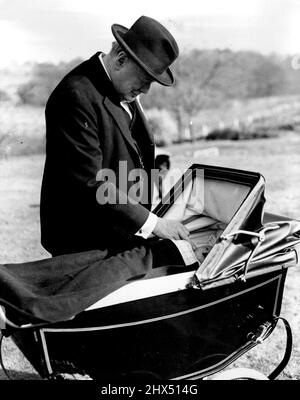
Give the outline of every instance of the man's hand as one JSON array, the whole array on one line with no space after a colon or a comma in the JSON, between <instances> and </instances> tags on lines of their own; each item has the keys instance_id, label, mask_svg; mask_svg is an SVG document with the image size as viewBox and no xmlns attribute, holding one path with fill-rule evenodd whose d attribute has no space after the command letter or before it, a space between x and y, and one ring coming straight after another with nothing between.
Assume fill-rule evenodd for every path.
<instances>
[{"instance_id":1,"label":"man's hand","mask_svg":"<svg viewBox=\"0 0 300 400\"><path fill-rule=\"evenodd\" d=\"M179 221L173 220L169 220L160 218L159 217L156 225L152 233L157 236L161 238L167 239L171 239L180 240L178 239L186 240L190 242L189 237L189 232L187 228L181 223Z\"/></svg>"}]
</instances>

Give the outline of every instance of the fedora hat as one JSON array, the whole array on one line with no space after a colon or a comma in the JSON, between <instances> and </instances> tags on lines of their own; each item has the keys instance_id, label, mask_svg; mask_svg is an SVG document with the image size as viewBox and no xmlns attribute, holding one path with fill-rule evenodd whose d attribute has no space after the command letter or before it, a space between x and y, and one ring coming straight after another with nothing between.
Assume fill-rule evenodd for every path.
<instances>
[{"instance_id":1,"label":"fedora hat","mask_svg":"<svg viewBox=\"0 0 300 400\"><path fill-rule=\"evenodd\" d=\"M132 57L137 64L156 81L165 86L171 86L174 82L174 77L169 67L178 56L179 52L178 46L174 38L168 30L156 20L146 16L141 16L129 29L119 24L113 24L111 28L114 36L117 41L127 54Z\"/></svg>"}]
</instances>

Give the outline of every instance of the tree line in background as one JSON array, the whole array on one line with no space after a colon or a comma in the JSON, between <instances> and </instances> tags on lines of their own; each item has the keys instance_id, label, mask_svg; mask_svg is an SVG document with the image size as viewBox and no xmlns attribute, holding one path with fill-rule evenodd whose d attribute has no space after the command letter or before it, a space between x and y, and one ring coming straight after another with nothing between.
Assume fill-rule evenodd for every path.
<instances>
[{"instance_id":1,"label":"tree line in background","mask_svg":"<svg viewBox=\"0 0 300 400\"><path fill-rule=\"evenodd\" d=\"M167 89L157 85L145 97L143 103L144 107L150 109L154 107L167 110L176 119L178 132L183 132L186 126L192 127L191 123L202 110L218 108L230 100L237 99L242 100L265 97L300 93L300 72L291 69L291 57L281 58L275 55L265 56L255 52L233 52L229 50L194 50L180 58L174 68L176 83L173 88Z\"/></svg>"},{"instance_id":2,"label":"tree line in background","mask_svg":"<svg viewBox=\"0 0 300 400\"><path fill-rule=\"evenodd\" d=\"M276 55L265 56L256 52L244 51L234 52L230 50L193 50L188 53L182 54L173 66L176 83L172 88L166 88L160 85L153 85L149 93L142 98L142 103L147 112L150 124L158 142L165 142L164 132L168 132L167 137L173 141L182 139L182 133L188 125L192 130L192 122L202 110L217 108L229 100L237 99L241 100L272 96L300 94L300 71L291 69L291 57L280 57ZM57 65L49 63L35 64L32 71L32 78L18 88L18 95L22 103L37 106L44 106L49 95L62 77L82 60L76 59L68 63L61 63ZM3 99L6 93L0 93Z\"/></svg>"}]
</instances>

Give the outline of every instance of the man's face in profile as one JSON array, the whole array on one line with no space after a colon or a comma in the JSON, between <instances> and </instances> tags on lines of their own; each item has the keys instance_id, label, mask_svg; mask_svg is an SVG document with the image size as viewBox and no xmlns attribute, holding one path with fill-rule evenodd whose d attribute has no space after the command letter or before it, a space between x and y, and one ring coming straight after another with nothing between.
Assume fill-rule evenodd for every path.
<instances>
[{"instance_id":1,"label":"man's face in profile","mask_svg":"<svg viewBox=\"0 0 300 400\"><path fill-rule=\"evenodd\" d=\"M112 78L114 87L118 94L121 101L125 101L129 102L134 101L137 96L142 93L147 93L153 81L152 77L142 70L137 63L130 59L131 58L126 57L126 59L121 62L118 59L116 62L117 67L115 70Z\"/></svg>"}]
</instances>

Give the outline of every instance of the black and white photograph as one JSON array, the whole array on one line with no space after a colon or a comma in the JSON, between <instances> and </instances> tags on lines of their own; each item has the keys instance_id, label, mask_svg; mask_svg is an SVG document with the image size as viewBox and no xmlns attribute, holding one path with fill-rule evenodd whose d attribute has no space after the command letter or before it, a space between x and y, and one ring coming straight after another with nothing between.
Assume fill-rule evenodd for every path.
<instances>
[{"instance_id":1,"label":"black and white photograph","mask_svg":"<svg viewBox=\"0 0 300 400\"><path fill-rule=\"evenodd\" d=\"M138 397L153 395L199 396L206 381L253 380L296 381L300 378L300 1L296 0L125 1L73 0L0 0L0 382L36 382L40 388L47 383L89 381L97 388L97 396Z\"/></svg>"}]
</instances>

